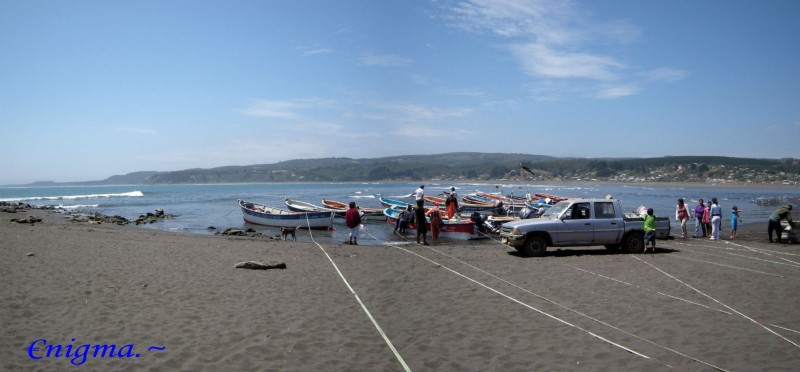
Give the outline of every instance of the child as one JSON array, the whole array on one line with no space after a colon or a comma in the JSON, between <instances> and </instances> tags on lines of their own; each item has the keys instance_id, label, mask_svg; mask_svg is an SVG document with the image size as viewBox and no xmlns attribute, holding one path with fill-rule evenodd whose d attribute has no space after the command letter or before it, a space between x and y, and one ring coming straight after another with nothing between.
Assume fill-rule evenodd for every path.
<instances>
[{"instance_id":1,"label":"child","mask_svg":"<svg viewBox=\"0 0 800 372\"><path fill-rule=\"evenodd\" d=\"M644 221L644 225L643 229L645 233L644 238L644 249L643 253L647 253L647 245L649 241L652 246L653 253L655 253L656 243L656 217L654 216L654 212L652 208L647 208L647 214L643 216Z\"/></svg>"},{"instance_id":2,"label":"child","mask_svg":"<svg viewBox=\"0 0 800 372\"><path fill-rule=\"evenodd\" d=\"M736 205L732 207L731 216L731 223L732 229L730 235L730 239L734 239L736 236L738 222L741 220L739 216L739 211Z\"/></svg>"}]
</instances>

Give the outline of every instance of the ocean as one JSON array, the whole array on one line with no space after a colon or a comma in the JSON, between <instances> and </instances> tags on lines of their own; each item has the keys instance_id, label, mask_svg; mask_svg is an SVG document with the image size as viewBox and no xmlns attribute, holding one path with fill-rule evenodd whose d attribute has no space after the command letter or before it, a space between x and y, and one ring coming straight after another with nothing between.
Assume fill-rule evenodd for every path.
<instances>
[{"instance_id":1,"label":"ocean","mask_svg":"<svg viewBox=\"0 0 800 372\"><path fill-rule=\"evenodd\" d=\"M184 233L209 235L230 227L249 228L271 235L279 234L278 228L262 227L244 223L236 200L240 199L285 208L284 199L289 198L319 205L322 198L345 202L354 201L362 207L380 207L379 196L397 199L408 197L421 183L388 182L384 183L300 183L168 185L30 187L0 187L0 201L23 202L38 206L58 206L72 211L122 216L131 220L159 208L177 217L152 224L139 226L144 229L154 229ZM689 207L694 207L700 197L707 201L716 196L723 209L723 232L730 227L730 210L734 205L739 208L742 222L765 222L770 213L782 204L800 204L800 187L795 186L695 184L671 185L604 183L526 184L475 183L442 183L433 182L425 184L426 195L438 195L454 186L460 194L482 191L523 196L529 193L543 193L571 197L604 197L609 194L622 201L626 211L633 211L642 206L653 207L657 216L670 216L673 221L677 198L685 198ZM359 240L359 244L380 245L385 241L399 239L385 222L368 222ZM315 240L328 243L347 241L347 230L341 219L335 219L335 231L311 231ZM297 239L310 241L309 231L300 231Z\"/></svg>"}]
</instances>

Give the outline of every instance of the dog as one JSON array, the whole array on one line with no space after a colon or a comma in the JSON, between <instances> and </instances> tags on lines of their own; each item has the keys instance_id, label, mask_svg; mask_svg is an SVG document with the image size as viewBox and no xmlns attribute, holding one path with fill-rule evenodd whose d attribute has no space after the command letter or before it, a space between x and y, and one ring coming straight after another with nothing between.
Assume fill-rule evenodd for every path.
<instances>
[{"instance_id":1,"label":"dog","mask_svg":"<svg viewBox=\"0 0 800 372\"><path fill-rule=\"evenodd\" d=\"M288 237L290 234L294 241L296 241L296 233L297 227L281 227L281 233L283 240L288 240Z\"/></svg>"}]
</instances>

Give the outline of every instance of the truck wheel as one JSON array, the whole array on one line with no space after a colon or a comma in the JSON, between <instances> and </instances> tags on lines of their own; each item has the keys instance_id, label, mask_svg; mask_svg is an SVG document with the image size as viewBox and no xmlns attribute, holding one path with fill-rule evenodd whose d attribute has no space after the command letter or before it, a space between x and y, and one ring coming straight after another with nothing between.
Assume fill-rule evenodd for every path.
<instances>
[{"instance_id":1,"label":"truck wheel","mask_svg":"<svg viewBox=\"0 0 800 372\"><path fill-rule=\"evenodd\" d=\"M521 253L526 256L533 257L538 257L543 256L546 252L547 245L544 239L538 236L529 236L521 248Z\"/></svg>"},{"instance_id":2,"label":"truck wheel","mask_svg":"<svg viewBox=\"0 0 800 372\"><path fill-rule=\"evenodd\" d=\"M644 244L643 239L644 235L643 232L631 232L624 237L622 243L622 247L626 252L631 253L642 253L644 249Z\"/></svg>"}]
</instances>

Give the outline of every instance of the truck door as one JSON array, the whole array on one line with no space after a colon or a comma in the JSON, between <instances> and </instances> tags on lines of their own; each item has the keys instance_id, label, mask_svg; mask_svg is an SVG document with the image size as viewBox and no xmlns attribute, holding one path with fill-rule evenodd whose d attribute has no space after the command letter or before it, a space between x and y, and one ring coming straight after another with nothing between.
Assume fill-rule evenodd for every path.
<instances>
[{"instance_id":1,"label":"truck door","mask_svg":"<svg viewBox=\"0 0 800 372\"><path fill-rule=\"evenodd\" d=\"M608 201L610 202L594 202L594 243L599 244L615 244L619 242L623 228L620 216L617 215L614 202Z\"/></svg>"},{"instance_id":2,"label":"truck door","mask_svg":"<svg viewBox=\"0 0 800 372\"><path fill-rule=\"evenodd\" d=\"M554 245L573 245L590 244L593 239L593 229L590 213L591 211L589 202L578 202L571 205L567 211L562 216L561 223L557 232L557 241L554 241Z\"/></svg>"}]
</instances>

